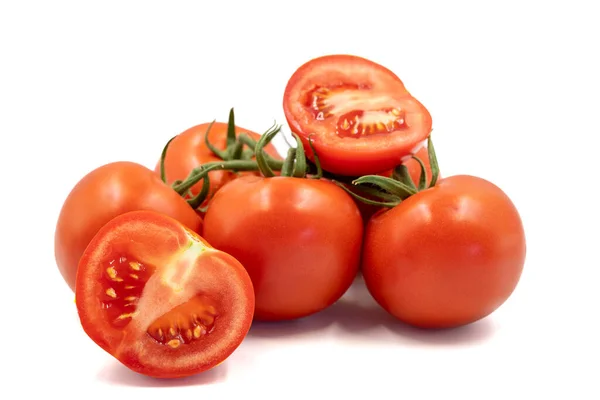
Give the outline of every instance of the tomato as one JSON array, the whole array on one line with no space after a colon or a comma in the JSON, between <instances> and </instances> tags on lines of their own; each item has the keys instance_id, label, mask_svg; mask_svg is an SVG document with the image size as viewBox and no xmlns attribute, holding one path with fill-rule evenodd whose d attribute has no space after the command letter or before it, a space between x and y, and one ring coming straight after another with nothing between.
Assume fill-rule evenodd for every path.
<instances>
[{"instance_id":1,"label":"tomato","mask_svg":"<svg viewBox=\"0 0 600 400\"><path fill-rule=\"evenodd\" d=\"M367 288L377 302L392 315L409 324L425 328L450 328L474 322L489 315L505 302L515 289L523 270L526 252L526 244L523 225L517 209L507 195L492 183L474 176L460 175L439 180L435 186L417 193L388 211L376 214L367 225L363 248L362 271Z\"/></svg>"},{"instance_id":2,"label":"tomato","mask_svg":"<svg viewBox=\"0 0 600 400\"><path fill-rule=\"evenodd\" d=\"M100 229L89 244L80 261L76 284L76 304L82 327L88 336L99 346L133 371L149 376L167 378L187 376L205 371L224 361L241 343L247 334L251 325L254 306L254 297L251 280L242 265L235 258L210 246L202 237L171 217L152 211L134 211L115 217Z\"/></svg>"},{"instance_id":3,"label":"tomato","mask_svg":"<svg viewBox=\"0 0 600 400\"><path fill-rule=\"evenodd\" d=\"M331 181L280 176L268 178L248 176L233 181L222 187L212 199L205 217L204 237L213 246L232 255L244 265L253 281L256 299L255 320L288 320L308 316L326 308L339 299L350 286L358 271L363 231L363 226L357 206L348 194Z\"/></svg>"},{"instance_id":4,"label":"tomato","mask_svg":"<svg viewBox=\"0 0 600 400\"><path fill-rule=\"evenodd\" d=\"M421 175L421 168L419 163L412 157L401 163L406 166L413 182L418 186ZM363 218L365 225L374 214L382 209L381 207L367 204L359 200L355 200ZM423 163L425 167L427 178L426 185L431 184L432 172L427 147L423 147L415 153L415 156L419 158ZM393 169L377 174L382 176L391 177L393 173ZM353 191L352 184L347 186ZM374 199L373 197L367 196L363 196L369 198ZM359 191L354 190L356 193L361 194Z\"/></svg>"},{"instance_id":5,"label":"tomato","mask_svg":"<svg viewBox=\"0 0 600 400\"><path fill-rule=\"evenodd\" d=\"M211 123L204 123L192 127L177 135L169 144L164 161L166 181L170 184L177 180L184 180L193 169L203 164L222 160L205 145L205 135ZM254 171L236 173L228 170L216 170L209 172L210 190L206 200L200 207L205 207L212 195L223 185L239 176L250 175L257 175ZM227 148L227 135L228 123L214 122L209 132L209 140L217 149L222 150ZM259 134L240 127L236 126L236 136L244 132L254 140L261 138ZM264 149L271 157L280 160L282 159L273 145L269 143ZM202 180L191 188L191 194L195 195L199 193L202 187ZM160 176L160 159L155 166L155 173Z\"/></svg>"},{"instance_id":6,"label":"tomato","mask_svg":"<svg viewBox=\"0 0 600 400\"><path fill-rule=\"evenodd\" d=\"M285 116L291 130L300 136L310 158L315 159L308 147L308 136L312 137L315 150L324 170L337 174L353 176L379 173L400 164L405 156L415 152L422 146L431 132L432 120L429 112L405 87L403 82L390 70L370 60L350 55L327 55L309 61L298 68L289 79L284 94L283 107Z\"/></svg>"},{"instance_id":7,"label":"tomato","mask_svg":"<svg viewBox=\"0 0 600 400\"><path fill-rule=\"evenodd\" d=\"M141 210L152 210L164 213L180 221L194 231L201 232L202 220L181 196L160 180L153 171L139 164L131 162L114 162L100 167L90 172L79 181L68 195L59 214L55 234L55 256L58 268L64 279L71 289L75 290L76 273L79 260L89 242L101 227L111 219L128 211Z\"/></svg>"}]
</instances>

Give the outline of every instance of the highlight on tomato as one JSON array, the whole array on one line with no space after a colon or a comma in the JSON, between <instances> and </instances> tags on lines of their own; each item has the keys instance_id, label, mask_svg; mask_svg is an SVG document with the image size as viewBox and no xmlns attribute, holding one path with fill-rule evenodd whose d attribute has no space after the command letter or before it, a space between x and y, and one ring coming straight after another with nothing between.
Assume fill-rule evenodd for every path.
<instances>
[{"instance_id":1,"label":"highlight on tomato","mask_svg":"<svg viewBox=\"0 0 600 400\"><path fill-rule=\"evenodd\" d=\"M420 178L418 185L413 184L406 167L399 166L394 172L396 179L373 175L361 177L355 181L356 185L369 185L379 187L385 194L379 204L387 209L376 214L370 219L365 232L362 259L362 272L367 288L377 302L392 315L408 324L423 328L451 328L473 323L491 314L509 298L519 282L524 266L526 251L526 240L523 225L518 211L512 201L499 187L480 177L464 175L449 176L438 181L438 167L433 146L429 137L429 153L431 161L432 177L428 186L426 176ZM422 174L427 175L422 165Z\"/></svg>"},{"instance_id":2,"label":"highlight on tomato","mask_svg":"<svg viewBox=\"0 0 600 400\"><path fill-rule=\"evenodd\" d=\"M153 210L167 215L179 221L194 231L201 232L202 226L202 219L182 196L161 181L153 171L138 163L123 161L110 163L99 167L85 175L71 190L61 208L57 222L54 240L56 263L63 278L70 288L75 291L76 274L80 258L91 240L101 227L113 218L126 212L138 210Z\"/></svg>"},{"instance_id":3,"label":"highlight on tomato","mask_svg":"<svg viewBox=\"0 0 600 400\"><path fill-rule=\"evenodd\" d=\"M193 375L213 368L228 358L239 346L247 334L251 325L254 308L254 295L251 280L243 266L232 256L214 248L195 232L171 217L152 211L134 211L119 215L104 225L93 238L81 258L76 283L76 304L82 327L88 336L99 346L131 370L151 377L172 378Z\"/></svg>"},{"instance_id":4,"label":"highlight on tomato","mask_svg":"<svg viewBox=\"0 0 600 400\"><path fill-rule=\"evenodd\" d=\"M261 135L252 131L235 125L235 117L233 107L229 113L228 123L214 121L193 126L174 137L169 144L168 148L156 165L154 170L167 184L172 185L188 178L193 169L203 164L222 161L255 159L253 149ZM202 216L208 201L218 189L228 182L240 176L249 175L256 175L256 171L245 171L215 170L209 173L209 192L205 197L203 203L199 205L199 212ZM191 198L199 194L202 188L202 182L198 182L183 195ZM268 144L264 149L273 159L283 159L272 144ZM243 143L251 145L249 149L243 149Z\"/></svg>"},{"instance_id":5,"label":"highlight on tomato","mask_svg":"<svg viewBox=\"0 0 600 400\"><path fill-rule=\"evenodd\" d=\"M282 163L270 163L260 148L275 135L276 131L263 136L259 141L255 157L263 176L246 176L230 182L219 190L211 200L205 218L203 235L211 245L232 255L242 263L252 279L256 300L254 320L277 321L297 319L314 314L330 306L344 294L353 282L359 267L363 228L360 213L353 199L342 189L330 180L322 179L320 169L313 175L307 173L308 168L301 140L297 137L297 147L288 149L288 155ZM280 176L275 176L273 167L280 169Z\"/></svg>"},{"instance_id":6,"label":"highlight on tomato","mask_svg":"<svg viewBox=\"0 0 600 400\"><path fill-rule=\"evenodd\" d=\"M310 60L298 68L290 77L283 96L283 110L291 130L299 136L308 148L308 139L311 135L323 169L335 174L353 176L378 173L395 167L412 154L416 153L425 142L432 129L432 119L428 110L408 91L400 78L387 68L367 59L351 55L327 55ZM312 152L307 148L309 159L314 160Z\"/></svg>"}]
</instances>

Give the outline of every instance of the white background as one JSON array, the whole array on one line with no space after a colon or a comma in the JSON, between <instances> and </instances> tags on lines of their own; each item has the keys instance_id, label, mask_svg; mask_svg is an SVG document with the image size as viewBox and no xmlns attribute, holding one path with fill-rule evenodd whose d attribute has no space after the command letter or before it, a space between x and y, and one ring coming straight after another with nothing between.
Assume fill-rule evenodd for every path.
<instances>
[{"instance_id":1,"label":"white background","mask_svg":"<svg viewBox=\"0 0 600 400\"><path fill-rule=\"evenodd\" d=\"M76 396L87 399L246 398L406 398L545 398L549 393L572 399L600 398L599 377L599 289L597 164L600 75L598 18L592 1L536 1L468 2L392 1L332 2L303 0L284 2L127 2L5 1L0 7L0 116L2 191L2 269L0 349L2 399L14 399L40 391L62 398ZM286 80L305 61L327 53L350 53L369 58L392 69L433 114L435 143L443 175L466 173L482 176L503 188L519 208L526 228L528 252L522 280L511 298L491 316L462 330L423 333L389 321L359 285L353 288L342 302L323 313L293 325L255 326L238 350L220 367L197 377L165 383L131 373L94 344L81 329L70 290L63 281L54 262L53 235L60 206L75 183L89 171L113 160L132 160L153 168L167 139L196 124L216 119L225 121L230 107L235 107L238 125L259 131L284 120L281 103Z\"/></svg>"}]
</instances>

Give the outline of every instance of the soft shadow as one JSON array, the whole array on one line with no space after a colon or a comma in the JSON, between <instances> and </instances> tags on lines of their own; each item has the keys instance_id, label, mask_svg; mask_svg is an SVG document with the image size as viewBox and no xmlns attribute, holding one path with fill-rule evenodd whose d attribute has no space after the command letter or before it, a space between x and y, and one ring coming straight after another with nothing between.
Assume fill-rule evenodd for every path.
<instances>
[{"instance_id":1,"label":"soft shadow","mask_svg":"<svg viewBox=\"0 0 600 400\"><path fill-rule=\"evenodd\" d=\"M275 338L310 334L330 327L334 327L342 331L345 336L354 336L357 340L368 342L372 336L373 343L382 343L381 330L391 332L395 337L383 339L384 343L390 340L409 341L429 345L469 345L488 340L495 334L495 328L492 319L488 317L474 323L461 327L449 329L427 329L417 328L401 322L392 316L376 303L368 291L360 274L344 296L332 306L314 315L294 321L272 322L265 322L255 321L252 326L248 335L255 337Z\"/></svg>"},{"instance_id":2,"label":"soft shadow","mask_svg":"<svg viewBox=\"0 0 600 400\"><path fill-rule=\"evenodd\" d=\"M168 387L185 386L208 385L222 381L226 378L227 372L227 361L211 369L193 376L179 378L167 379L150 377L134 372L115 360L111 360L98 374L98 379L107 383L114 385L145 387Z\"/></svg>"},{"instance_id":3,"label":"soft shadow","mask_svg":"<svg viewBox=\"0 0 600 400\"><path fill-rule=\"evenodd\" d=\"M324 311L313 315L295 320L274 322L270 321L254 321L248 334L249 337L271 338L297 336L308 334L325 329L336 321Z\"/></svg>"},{"instance_id":4,"label":"soft shadow","mask_svg":"<svg viewBox=\"0 0 600 400\"><path fill-rule=\"evenodd\" d=\"M361 277L357 277L352 287L340 301L326 311L329 315L341 329L347 332L359 334L368 339L368 331L381 327L399 336L399 338L432 345L466 345L484 341L489 339L495 334L495 327L490 317L485 318L481 320L465 326L447 329L426 329L414 327L397 320L376 303L368 291Z\"/></svg>"}]
</instances>

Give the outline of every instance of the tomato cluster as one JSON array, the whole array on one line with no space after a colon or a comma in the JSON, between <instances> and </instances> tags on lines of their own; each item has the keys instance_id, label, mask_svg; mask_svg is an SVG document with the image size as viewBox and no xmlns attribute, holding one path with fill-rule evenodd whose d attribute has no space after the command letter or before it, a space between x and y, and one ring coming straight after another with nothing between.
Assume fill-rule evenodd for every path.
<instances>
[{"instance_id":1,"label":"tomato cluster","mask_svg":"<svg viewBox=\"0 0 600 400\"><path fill-rule=\"evenodd\" d=\"M58 269L76 296L76 307L84 331L98 345L130 369L154 377L181 377L206 371L224 361L243 342L254 320L277 321L303 318L326 309L342 297L360 271L375 302L400 321L422 328L450 328L472 323L494 312L512 294L521 276L526 254L525 236L519 213L507 195L491 182L475 176L460 175L441 178L431 137L432 119L427 109L412 95L393 72L367 59L346 55L330 55L308 61L293 73L284 92L283 110L296 142L282 157L270 142L282 129L277 125L260 134L236 126L232 109L227 123L215 121L194 126L168 141L153 170L131 161L103 165L82 178L67 197L58 219L55 236L55 250Z\"/></svg>"}]
</instances>

